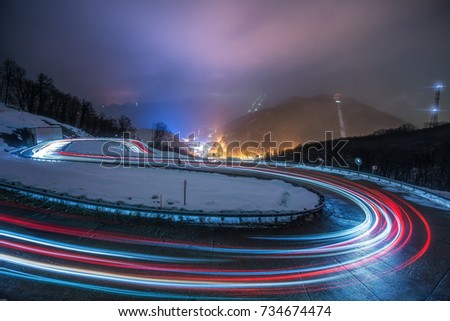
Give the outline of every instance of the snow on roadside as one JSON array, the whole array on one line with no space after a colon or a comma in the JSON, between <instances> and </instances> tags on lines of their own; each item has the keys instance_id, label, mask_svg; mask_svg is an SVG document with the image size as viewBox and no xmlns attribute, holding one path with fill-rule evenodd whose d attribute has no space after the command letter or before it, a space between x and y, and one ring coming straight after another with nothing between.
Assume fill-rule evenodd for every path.
<instances>
[{"instance_id":1,"label":"snow on roadside","mask_svg":"<svg viewBox=\"0 0 450 321\"><path fill-rule=\"evenodd\" d=\"M424 190L438 195L442 197L446 198L450 200L450 192L448 191L435 190L427 188L421 188Z\"/></svg>"},{"instance_id":2,"label":"snow on roadside","mask_svg":"<svg viewBox=\"0 0 450 321\"><path fill-rule=\"evenodd\" d=\"M383 186L385 190L397 193L407 193L403 197L410 201L421 205L426 206L442 209L448 209L450 206L450 192L435 190L398 181L392 180L388 178L378 177L363 173L360 175L357 173L351 173L349 172L344 175L347 179L352 180L368 180L376 183ZM432 196L427 195L427 193L431 193L437 195L441 197L440 199L436 199ZM409 186L412 188L406 189L405 187ZM390 184L389 182L392 181L396 183Z\"/></svg>"},{"instance_id":3,"label":"snow on roadside","mask_svg":"<svg viewBox=\"0 0 450 321\"><path fill-rule=\"evenodd\" d=\"M12 134L15 130L24 128L41 127L46 127L50 125L59 125L71 131L76 135L80 137L90 137L90 135L80 129L67 124L61 123L51 118L34 114L29 113L21 110L6 106L2 103L0 103L0 133L8 134ZM0 150L9 149L11 147L7 145L3 139L0 139Z\"/></svg>"},{"instance_id":4,"label":"snow on roadside","mask_svg":"<svg viewBox=\"0 0 450 321\"><path fill-rule=\"evenodd\" d=\"M410 195L404 198L422 205L446 209L450 208L450 192L440 191L430 189L401 182L378 176L376 176L363 172L359 173L354 171L327 167L312 167L303 165L298 167L304 167L310 170L312 170L335 173L343 176L349 180L366 180L371 181L379 185L383 186L383 188L389 191L399 192L404 193L406 192Z\"/></svg>"},{"instance_id":5,"label":"snow on roadside","mask_svg":"<svg viewBox=\"0 0 450 321\"><path fill-rule=\"evenodd\" d=\"M216 212L222 211L231 212L253 211L268 212L292 212L312 209L320 202L317 195L303 188L294 186L279 180L262 180L254 178L240 177L233 177L221 174L203 173L155 168L104 168L99 164L60 162L44 162L21 158L4 152L0 152L1 179L58 192L66 193L73 196L84 196L90 199L100 199L112 202L120 201L128 204L137 205L141 204L153 207L160 207L159 198L162 194L164 209L184 209L193 211ZM184 180L187 180L187 205L183 206L183 190Z\"/></svg>"}]
</instances>

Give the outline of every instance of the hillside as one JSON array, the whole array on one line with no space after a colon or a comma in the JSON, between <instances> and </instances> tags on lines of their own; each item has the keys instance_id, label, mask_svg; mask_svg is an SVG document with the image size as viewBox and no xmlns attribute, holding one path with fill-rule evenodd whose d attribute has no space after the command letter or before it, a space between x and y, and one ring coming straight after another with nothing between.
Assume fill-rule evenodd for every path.
<instances>
[{"instance_id":1,"label":"hillside","mask_svg":"<svg viewBox=\"0 0 450 321\"><path fill-rule=\"evenodd\" d=\"M414 129L406 126L363 137L350 137L345 145L339 145L339 139L332 142L309 144L295 149L295 158L291 150L286 153L286 159L300 161L300 156L303 163L313 163L318 164L317 160L323 159L326 165L339 166L345 166L343 159L351 169L357 170L354 160L357 156L362 159L361 171L372 173L413 184L434 189L450 191L450 124L444 124L435 128ZM331 146L343 146L341 150L336 148L334 153ZM320 149L322 145L327 148Z\"/></svg>"},{"instance_id":2,"label":"hillside","mask_svg":"<svg viewBox=\"0 0 450 321\"><path fill-rule=\"evenodd\" d=\"M27 138L27 128L52 126L56 125L61 126L63 135L65 137L87 137L91 136L82 130L67 124L61 123L51 118L46 117L30 113L10 107L5 106L4 104L0 103L0 150L9 150L20 147L30 146L30 143Z\"/></svg>"},{"instance_id":3,"label":"hillside","mask_svg":"<svg viewBox=\"0 0 450 321\"><path fill-rule=\"evenodd\" d=\"M273 141L292 141L297 144L313 140L318 141L324 140L325 131L332 131L335 138L340 137L340 127L337 109L333 96L322 95L313 97L294 97L276 106L248 114L229 123L222 129L224 143L236 140L241 142L250 140L260 142L266 133L271 132ZM366 135L383 128L392 128L400 126L404 121L359 102L352 98L343 98L341 104L342 114L345 126L346 136L355 136Z\"/></svg>"}]
</instances>

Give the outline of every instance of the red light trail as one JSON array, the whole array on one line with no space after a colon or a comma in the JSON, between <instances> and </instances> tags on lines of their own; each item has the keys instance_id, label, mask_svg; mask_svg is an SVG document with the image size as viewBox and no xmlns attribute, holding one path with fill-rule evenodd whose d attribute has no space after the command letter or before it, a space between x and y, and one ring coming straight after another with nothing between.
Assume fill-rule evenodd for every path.
<instances>
[{"instance_id":1,"label":"red light trail","mask_svg":"<svg viewBox=\"0 0 450 321\"><path fill-rule=\"evenodd\" d=\"M352 285L355 281L351 273L358 273L367 267L389 257L399 256L396 264L377 273L360 276L368 282L405 268L420 259L430 246L431 234L429 225L418 209L397 195L379 188L374 188L333 175L294 169L248 169L240 168L235 170L278 176L287 176L335 193L357 206L364 215L364 219L352 227L312 234L266 235L266 230L255 230L241 240L213 246L205 241L194 242L180 238L159 239L135 234L97 229L93 231L84 227L81 219L74 224L75 216L54 212L50 222L4 213L0 214L1 274L35 281L124 295L158 298L263 298L309 291L316 291ZM34 212L38 210L3 202L1 207L16 210ZM157 253L148 254L150 248L157 248ZM60 214L65 219L59 220Z\"/></svg>"}]
</instances>

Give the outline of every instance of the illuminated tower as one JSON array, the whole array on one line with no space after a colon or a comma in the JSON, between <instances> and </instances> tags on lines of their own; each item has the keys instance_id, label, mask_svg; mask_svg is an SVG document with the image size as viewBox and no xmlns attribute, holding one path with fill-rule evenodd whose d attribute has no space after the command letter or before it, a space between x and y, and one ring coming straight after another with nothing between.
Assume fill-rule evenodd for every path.
<instances>
[{"instance_id":1,"label":"illuminated tower","mask_svg":"<svg viewBox=\"0 0 450 321\"><path fill-rule=\"evenodd\" d=\"M340 128L340 137L342 138L347 136L346 133L345 124L343 118L342 110L341 106L342 102L342 95L338 93L337 92L334 96L334 100L337 106L338 115Z\"/></svg>"},{"instance_id":2,"label":"illuminated tower","mask_svg":"<svg viewBox=\"0 0 450 321\"><path fill-rule=\"evenodd\" d=\"M439 103L440 97L440 92L443 86L442 84L439 84L435 86L435 97L430 124L430 127L434 127L437 126L438 122Z\"/></svg>"}]
</instances>

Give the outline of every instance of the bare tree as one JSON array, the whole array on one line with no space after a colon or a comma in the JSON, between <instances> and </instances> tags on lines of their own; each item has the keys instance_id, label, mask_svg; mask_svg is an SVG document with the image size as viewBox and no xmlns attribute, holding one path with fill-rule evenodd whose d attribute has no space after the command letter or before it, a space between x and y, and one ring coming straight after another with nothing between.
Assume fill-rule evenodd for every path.
<instances>
[{"instance_id":1,"label":"bare tree","mask_svg":"<svg viewBox=\"0 0 450 321\"><path fill-rule=\"evenodd\" d=\"M17 66L13 72L12 87L12 97L14 101L15 104L19 107L23 109L26 109L27 97L28 92L27 91L28 89L27 84L26 73L25 69L21 68L22 67Z\"/></svg>"},{"instance_id":2,"label":"bare tree","mask_svg":"<svg viewBox=\"0 0 450 321\"><path fill-rule=\"evenodd\" d=\"M36 113L43 113L45 114L47 110L46 111L47 107L46 104L50 96L50 94L53 88L54 88L53 84L53 80L49 77L42 73L41 72L38 76L37 81L37 108Z\"/></svg>"},{"instance_id":3,"label":"bare tree","mask_svg":"<svg viewBox=\"0 0 450 321\"><path fill-rule=\"evenodd\" d=\"M98 115L94 109L91 103L85 100L81 100L77 97L59 90L54 86L53 81L50 77L44 74L40 73L35 81L26 78L26 70L19 66L11 59L7 57L0 66L0 100L6 104L14 104L29 111L40 115L44 115L80 128L97 135L118 135L125 131L129 131L133 132L135 130L130 119L125 116L121 116L118 120L104 117L104 115Z\"/></svg>"},{"instance_id":4,"label":"bare tree","mask_svg":"<svg viewBox=\"0 0 450 321\"><path fill-rule=\"evenodd\" d=\"M14 75L18 68L20 68L12 59L8 58L6 58L3 63L1 77L1 99L7 106L11 101L12 96L11 94L13 87Z\"/></svg>"},{"instance_id":5,"label":"bare tree","mask_svg":"<svg viewBox=\"0 0 450 321\"><path fill-rule=\"evenodd\" d=\"M121 115L118 120L119 131L122 133L127 132L135 132L135 128L132 126L132 122L131 119L124 115Z\"/></svg>"},{"instance_id":6,"label":"bare tree","mask_svg":"<svg viewBox=\"0 0 450 321\"><path fill-rule=\"evenodd\" d=\"M81 109L79 113L78 125L79 127L83 127L86 126L87 119L89 118L89 114L90 112L93 108L91 103L83 99L81 103Z\"/></svg>"},{"instance_id":7,"label":"bare tree","mask_svg":"<svg viewBox=\"0 0 450 321\"><path fill-rule=\"evenodd\" d=\"M152 131L153 129L153 140L154 148L159 149L163 148L162 143L167 137L170 132L167 126L164 122L158 122L153 125Z\"/></svg>"},{"instance_id":8,"label":"bare tree","mask_svg":"<svg viewBox=\"0 0 450 321\"><path fill-rule=\"evenodd\" d=\"M37 91L37 86L35 82L31 80L27 79L26 78L24 85L26 96L26 100L24 108L29 111L31 112L35 112L36 105Z\"/></svg>"}]
</instances>

